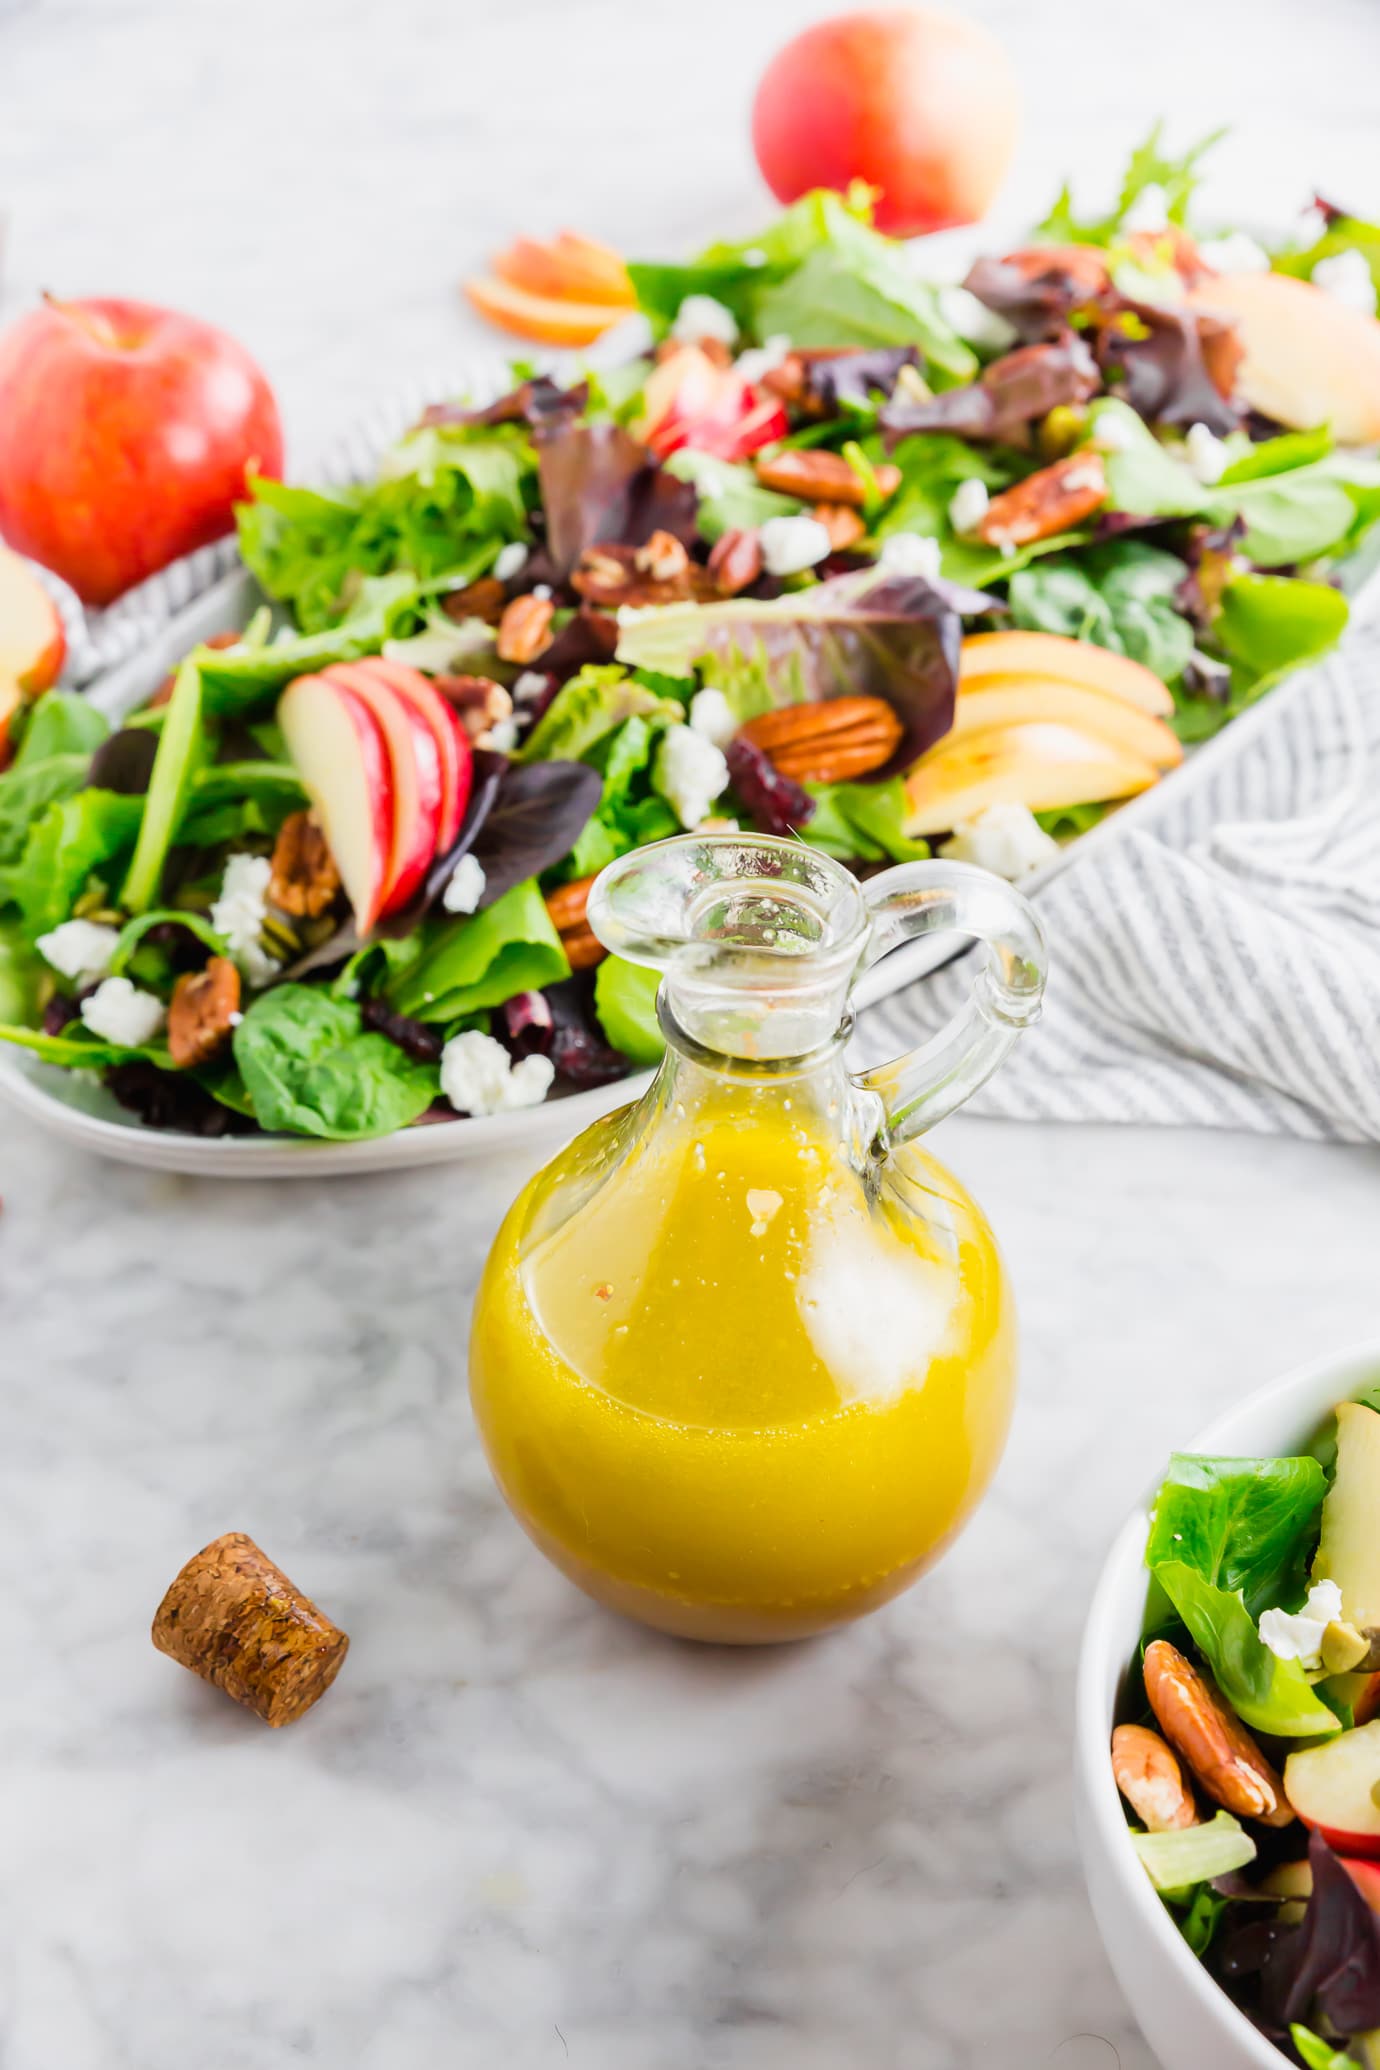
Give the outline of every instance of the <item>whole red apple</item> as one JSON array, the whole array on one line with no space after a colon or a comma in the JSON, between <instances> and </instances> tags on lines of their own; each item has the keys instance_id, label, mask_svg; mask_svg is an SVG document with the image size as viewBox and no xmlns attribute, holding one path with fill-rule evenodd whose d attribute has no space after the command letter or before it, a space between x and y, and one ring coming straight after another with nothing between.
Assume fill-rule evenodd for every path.
<instances>
[{"instance_id":1,"label":"whole red apple","mask_svg":"<svg viewBox=\"0 0 1380 2070\"><path fill-rule=\"evenodd\" d=\"M282 467L282 434L276 401L262 371L238 343L206 322L148 304L118 299L48 300L0 337L0 537L67 580L87 604L104 605L175 558L232 530L234 502L244 495L246 468L277 476Z\"/></svg>"},{"instance_id":2,"label":"whole red apple","mask_svg":"<svg viewBox=\"0 0 1380 2070\"><path fill-rule=\"evenodd\" d=\"M753 109L753 142L760 169L778 200L788 203L815 186L843 191L856 179L881 189L875 221L892 235L909 236L976 221L987 209L1010 164L1018 124L1019 97L1013 70L1003 46L980 24L919 8L841 15L808 28L779 51L760 81Z\"/></svg>"}]
</instances>

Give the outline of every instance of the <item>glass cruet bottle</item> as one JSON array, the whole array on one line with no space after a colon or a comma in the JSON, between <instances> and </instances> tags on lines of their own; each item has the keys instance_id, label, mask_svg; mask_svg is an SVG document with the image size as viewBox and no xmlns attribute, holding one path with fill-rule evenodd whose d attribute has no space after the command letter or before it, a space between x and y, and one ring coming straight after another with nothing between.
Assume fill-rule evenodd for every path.
<instances>
[{"instance_id":1,"label":"glass cruet bottle","mask_svg":"<svg viewBox=\"0 0 1380 2070\"><path fill-rule=\"evenodd\" d=\"M985 1080L1040 1009L1046 957L1037 917L1021 894L983 870L943 861L899 865L861 884L839 864L798 842L718 833L673 839L611 863L591 890L588 922L608 950L664 973L656 1002L667 1053L644 1097L576 1137L520 1194L497 1236L477 1295L470 1352L471 1394L480 1433L503 1496L537 1545L579 1586L608 1606L679 1636L744 1643L801 1637L865 1613L913 1582L961 1527L994 1472L1009 1420L1015 1381L1015 1322L1002 1264L982 1211L916 1139ZM849 989L861 972L902 942L948 929L986 948L968 1003L948 1027L906 1057L854 1076L845 1067Z\"/></svg>"}]
</instances>

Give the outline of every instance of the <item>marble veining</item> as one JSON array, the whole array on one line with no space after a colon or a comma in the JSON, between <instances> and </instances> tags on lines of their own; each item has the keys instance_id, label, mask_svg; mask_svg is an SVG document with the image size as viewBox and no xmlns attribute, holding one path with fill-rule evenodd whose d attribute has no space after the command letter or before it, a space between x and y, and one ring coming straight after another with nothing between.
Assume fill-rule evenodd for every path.
<instances>
[{"instance_id":1,"label":"marble veining","mask_svg":"<svg viewBox=\"0 0 1380 2070\"><path fill-rule=\"evenodd\" d=\"M936 1142L993 1216L1011 1263L1025 1330L1022 1405L994 1493L939 1571L884 1615L806 1648L757 1654L685 1649L611 1620L550 1572L500 1507L477 1449L463 1390L467 1298L518 1168L221 1188L94 1163L0 1111L0 1834L0 2064L17 2070L874 2070L1153 2070L1101 1954L1075 1860L1068 1779L1072 1677L1081 1620L1103 1547L1169 1447L1250 1386L1375 1327L1376 1154L1231 1136L947 1123ZM568 221L641 248L674 248L761 214L741 115L754 65L810 8L779 0L638 9L628 0L410 0L397 4L54 0L0 11L0 201L12 218L2 316L42 286L147 294L224 320L264 355L303 456L396 376L475 344L453 280L505 233ZM1186 134L1231 117L1244 129L1223 170L1230 199L1285 211L1313 187L1373 200L1371 0L1317 0L1304 31L1291 0L1210 9L1162 0L1155 23L1084 0L987 0L1031 79L1032 117L1010 206L1044 197L1060 163L1105 167L1161 107ZM146 1629L171 1574L207 1538L245 1528L351 1632L352 1655L328 1699L300 1725L275 1735L154 1653Z\"/></svg>"}]
</instances>

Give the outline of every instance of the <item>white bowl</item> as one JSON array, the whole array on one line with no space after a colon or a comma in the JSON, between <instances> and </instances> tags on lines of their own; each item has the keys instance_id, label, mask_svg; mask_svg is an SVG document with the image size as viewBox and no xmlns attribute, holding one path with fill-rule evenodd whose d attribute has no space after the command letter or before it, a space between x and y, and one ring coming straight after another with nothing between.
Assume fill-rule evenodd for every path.
<instances>
[{"instance_id":1,"label":"white bowl","mask_svg":"<svg viewBox=\"0 0 1380 2070\"><path fill-rule=\"evenodd\" d=\"M1102 1572L1084 1632L1076 1693L1075 1808L1079 1845L1094 1913L1109 1959L1142 2030L1166 2070L1281 2070L1287 2059L1255 2029L1188 1949L1130 1845L1124 1808L1112 1776L1109 1746L1121 1686L1140 1639L1148 1579L1143 1560L1148 1531L1146 1507L1142 1504L1117 1536ZM1225 1456L1285 1456L1305 1449L1337 1405L1380 1377L1380 1339L1309 1364L1246 1399L1182 1449ZM1147 1493L1147 1504L1159 1483L1158 1474Z\"/></svg>"}]
</instances>

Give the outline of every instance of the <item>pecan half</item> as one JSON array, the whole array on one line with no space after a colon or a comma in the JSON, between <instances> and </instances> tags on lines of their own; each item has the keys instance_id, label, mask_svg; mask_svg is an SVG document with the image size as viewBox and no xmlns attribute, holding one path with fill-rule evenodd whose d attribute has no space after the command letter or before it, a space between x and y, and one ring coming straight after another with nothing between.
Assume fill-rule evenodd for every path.
<instances>
[{"instance_id":1,"label":"pecan half","mask_svg":"<svg viewBox=\"0 0 1380 2070\"><path fill-rule=\"evenodd\" d=\"M167 1031L169 1053L174 1067L188 1070L209 1061L225 1047L240 1017L241 982L236 965L225 957L213 956L201 972L187 973L177 979L170 1002Z\"/></svg>"},{"instance_id":2,"label":"pecan half","mask_svg":"<svg viewBox=\"0 0 1380 2070\"><path fill-rule=\"evenodd\" d=\"M1212 1681L1168 1642L1159 1640L1147 1647L1143 1667L1147 1700L1163 1732L1212 1800L1237 1816L1253 1818L1275 1827L1287 1826L1294 1818L1280 1779L1248 1731L1225 1703Z\"/></svg>"},{"instance_id":3,"label":"pecan half","mask_svg":"<svg viewBox=\"0 0 1380 2070\"><path fill-rule=\"evenodd\" d=\"M733 528L724 532L715 543L708 557L708 569L719 593L724 596L738 595L752 585L762 573L763 559L759 533L754 529Z\"/></svg>"},{"instance_id":4,"label":"pecan half","mask_svg":"<svg viewBox=\"0 0 1380 2070\"><path fill-rule=\"evenodd\" d=\"M458 622L468 619L478 619L490 625L497 625L502 618L507 600L505 584L495 576L484 576L444 598L442 608L446 616Z\"/></svg>"},{"instance_id":5,"label":"pecan half","mask_svg":"<svg viewBox=\"0 0 1380 2070\"><path fill-rule=\"evenodd\" d=\"M1167 1742L1151 1729L1136 1725L1121 1725L1113 1731L1111 1747L1112 1765L1117 1787L1150 1833L1178 1830L1199 1823L1193 1793L1184 1780L1178 1760Z\"/></svg>"},{"instance_id":6,"label":"pecan half","mask_svg":"<svg viewBox=\"0 0 1380 2070\"><path fill-rule=\"evenodd\" d=\"M823 501L861 509L869 499L872 486L840 455L825 450L787 450L755 461L756 476L765 487L811 502ZM890 463L878 463L873 470L876 492L885 499L891 496L901 484L901 469Z\"/></svg>"},{"instance_id":7,"label":"pecan half","mask_svg":"<svg viewBox=\"0 0 1380 2070\"><path fill-rule=\"evenodd\" d=\"M488 734L493 725L512 716L514 699L506 688L492 679L477 675L435 677L435 686L457 713L471 741L476 743Z\"/></svg>"},{"instance_id":8,"label":"pecan half","mask_svg":"<svg viewBox=\"0 0 1380 2070\"><path fill-rule=\"evenodd\" d=\"M527 594L515 598L505 606L499 623L496 646L499 659L519 665L527 665L551 644L553 638L552 625L555 609L554 599Z\"/></svg>"},{"instance_id":9,"label":"pecan half","mask_svg":"<svg viewBox=\"0 0 1380 2070\"><path fill-rule=\"evenodd\" d=\"M595 879L593 875L563 885L546 894L545 902L548 913L561 939L561 944L572 970L588 969L598 964L607 952L589 926L586 918L589 893Z\"/></svg>"},{"instance_id":10,"label":"pecan half","mask_svg":"<svg viewBox=\"0 0 1380 2070\"><path fill-rule=\"evenodd\" d=\"M328 910L341 888L341 878L321 827L313 813L302 809L289 815L279 830L272 856L272 871L268 891L268 900L286 914L301 918L316 918Z\"/></svg>"},{"instance_id":11,"label":"pecan half","mask_svg":"<svg viewBox=\"0 0 1380 2070\"><path fill-rule=\"evenodd\" d=\"M992 499L974 532L986 545L1015 547L1038 541L1074 526L1100 509L1107 499L1108 489L1102 457L1092 450L1081 450L1033 474Z\"/></svg>"},{"instance_id":12,"label":"pecan half","mask_svg":"<svg viewBox=\"0 0 1380 2070\"><path fill-rule=\"evenodd\" d=\"M821 502L813 507L812 516L825 527L833 551L845 551L866 535L867 526L859 511L840 503Z\"/></svg>"},{"instance_id":13,"label":"pecan half","mask_svg":"<svg viewBox=\"0 0 1380 2070\"><path fill-rule=\"evenodd\" d=\"M638 572L649 577L659 585L668 583L688 574L690 563L687 551L683 543L674 535L658 528L634 553L634 566Z\"/></svg>"},{"instance_id":14,"label":"pecan half","mask_svg":"<svg viewBox=\"0 0 1380 2070\"><path fill-rule=\"evenodd\" d=\"M901 741L904 726L894 709L882 698L863 696L788 706L764 714L741 727L739 736L766 754L779 773L797 783L848 781L880 768L893 754Z\"/></svg>"}]
</instances>

